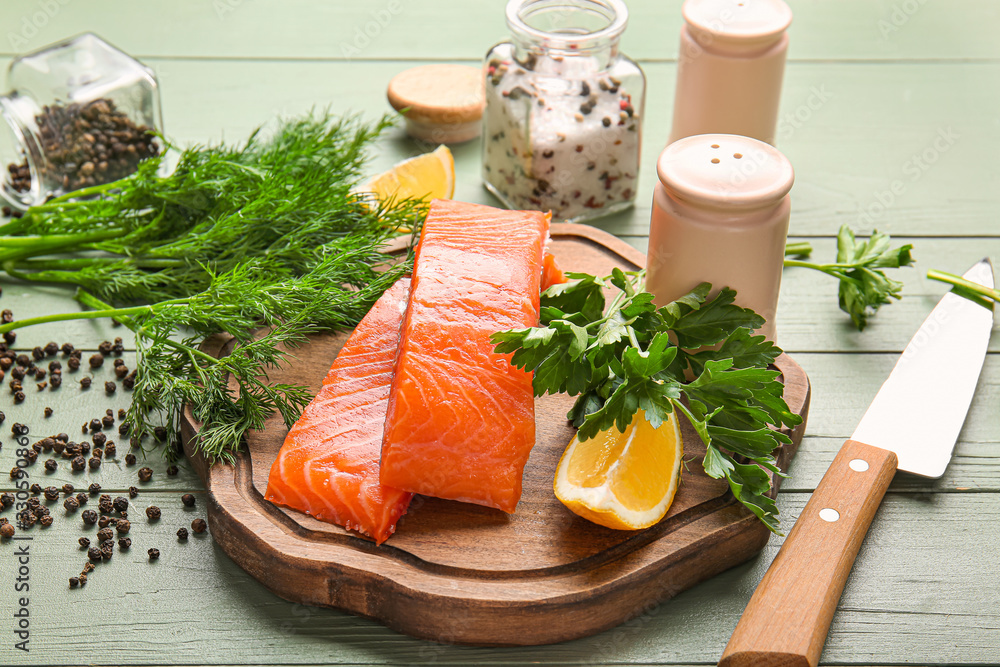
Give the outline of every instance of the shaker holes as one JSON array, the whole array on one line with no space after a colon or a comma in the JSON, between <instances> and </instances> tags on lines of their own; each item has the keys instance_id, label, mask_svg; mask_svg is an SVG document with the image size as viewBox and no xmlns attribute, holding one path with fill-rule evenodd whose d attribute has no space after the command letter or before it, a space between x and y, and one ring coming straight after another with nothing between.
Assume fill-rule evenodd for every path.
<instances>
[{"instance_id":1,"label":"shaker holes","mask_svg":"<svg viewBox=\"0 0 1000 667\"><path fill-rule=\"evenodd\" d=\"M714 164L717 164L721 161L717 158L714 158L710 161Z\"/></svg>"},{"instance_id":2,"label":"shaker holes","mask_svg":"<svg viewBox=\"0 0 1000 667\"><path fill-rule=\"evenodd\" d=\"M737 159L740 159L744 156L740 153L735 153L734 152L733 157Z\"/></svg>"}]
</instances>

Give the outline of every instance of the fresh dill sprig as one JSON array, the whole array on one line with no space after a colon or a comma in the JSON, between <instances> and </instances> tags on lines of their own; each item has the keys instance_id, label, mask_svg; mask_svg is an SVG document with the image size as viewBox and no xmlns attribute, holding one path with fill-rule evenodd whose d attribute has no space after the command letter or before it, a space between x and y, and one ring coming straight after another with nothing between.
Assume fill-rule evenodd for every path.
<instances>
[{"instance_id":1,"label":"fresh dill sprig","mask_svg":"<svg viewBox=\"0 0 1000 667\"><path fill-rule=\"evenodd\" d=\"M78 286L77 299L91 310L42 316L2 325L0 333L40 323L99 317L113 317L135 332L138 357L129 416L133 445L163 422L174 438L184 404L203 425L195 446L209 461L232 459L249 429L263 428L265 418L277 411L289 427L310 398L304 387L269 382L267 372L283 364L311 332L354 327L384 291L410 266L387 253L385 243L404 227L418 232L427 208L421 200L376 201L354 192L369 144L391 123L386 117L370 126L353 117L339 118L324 113L287 121L268 139L258 131L237 148L224 145L185 148L173 173L160 175L160 156L141 163L137 172L126 179L69 194L28 210L24 217L0 227L0 261L7 274L22 279ZM205 338L222 333L236 339L231 353L219 360L200 350Z\"/></svg>"}]
</instances>

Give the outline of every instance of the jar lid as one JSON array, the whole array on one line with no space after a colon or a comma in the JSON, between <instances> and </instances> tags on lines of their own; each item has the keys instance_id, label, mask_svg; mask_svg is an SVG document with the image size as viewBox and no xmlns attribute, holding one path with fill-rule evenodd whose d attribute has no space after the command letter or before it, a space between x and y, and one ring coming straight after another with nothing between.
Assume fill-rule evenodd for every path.
<instances>
[{"instance_id":1,"label":"jar lid","mask_svg":"<svg viewBox=\"0 0 1000 667\"><path fill-rule=\"evenodd\" d=\"M703 206L731 209L749 209L760 208L776 203L790 191L794 180L794 173L791 164L783 154L771 145L749 137L727 134L705 134L686 137L671 144L661 153L657 163L657 173L665 189L678 198Z\"/></svg>"},{"instance_id":2,"label":"jar lid","mask_svg":"<svg viewBox=\"0 0 1000 667\"><path fill-rule=\"evenodd\" d=\"M699 41L706 45L713 40L746 46L760 45L774 41L787 30L792 20L792 11L783 0L686 0L681 10L686 22L698 35Z\"/></svg>"},{"instance_id":3,"label":"jar lid","mask_svg":"<svg viewBox=\"0 0 1000 667\"><path fill-rule=\"evenodd\" d=\"M418 138L427 139L431 137L414 135L414 129L419 134L433 133L436 141L447 143L467 140L479 135L478 129L485 105L483 74L480 68L464 65L435 64L415 67L399 73L389 82L387 93L388 100L395 110L405 110L408 131Z\"/></svg>"}]
</instances>

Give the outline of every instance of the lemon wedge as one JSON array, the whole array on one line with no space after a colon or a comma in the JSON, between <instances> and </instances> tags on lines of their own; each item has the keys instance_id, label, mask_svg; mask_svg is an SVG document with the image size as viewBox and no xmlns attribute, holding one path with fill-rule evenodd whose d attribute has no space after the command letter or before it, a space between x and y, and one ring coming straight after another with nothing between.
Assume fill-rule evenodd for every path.
<instances>
[{"instance_id":1,"label":"lemon wedge","mask_svg":"<svg viewBox=\"0 0 1000 667\"><path fill-rule=\"evenodd\" d=\"M410 158L399 163L390 169L376 176L356 189L360 192L374 193L381 201L393 197L400 199L407 198L450 199L454 196L455 173L453 156L447 146L442 145L433 151Z\"/></svg>"},{"instance_id":2,"label":"lemon wedge","mask_svg":"<svg viewBox=\"0 0 1000 667\"><path fill-rule=\"evenodd\" d=\"M651 527L666 515L677 491L683 450L682 438L675 414L654 430L640 409L623 433L614 427L584 442L574 436L559 462L554 483L555 496L575 514L612 529L633 530Z\"/></svg>"}]
</instances>

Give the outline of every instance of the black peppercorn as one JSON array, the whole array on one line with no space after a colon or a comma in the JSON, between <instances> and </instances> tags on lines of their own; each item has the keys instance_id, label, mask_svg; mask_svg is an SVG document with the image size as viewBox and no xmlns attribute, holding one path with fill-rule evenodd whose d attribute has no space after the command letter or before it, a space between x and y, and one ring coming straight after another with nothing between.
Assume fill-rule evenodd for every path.
<instances>
[{"instance_id":1,"label":"black peppercorn","mask_svg":"<svg viewBox=\"0 0 1000 667\"><path fill-rule=\"evenodd\" d=\"M82 389L87 389L91 386L92 382L91 378L88 375L80 379L80 385Z\"/></svg>"},{"instance_id":2,"label":"black peppercorn","mask_svg":"<svg viewBox=\"0 0 1000 667\"><path fill-rule=\"evenodd\" d=\"M88 465L91 470L95 470L101 467L101 459L99 458L93 457L88 460Z\"/></svg>"},{"instance_id":3,"label":"black peppercorn","mask_svg":"<svg viewBox=\"0 0 1000 667\"><path fill-rule=\"evenodd\" d=\"M188 538L188 529L181 527L177 532L177 536L179 541L186 541Z\"/></svg>"},{"instance_id":4,"label":"black peppercorn","mask_svg":"<svg viewBox=\"0 0 1000 667\"><path fill-rule=\"evenodd\" d=\"M113 511L113 507L112 503L110 499L106 499L102 497L98 505L99 510L103 513L109 513Z\"/></svg>"},{"instance_id":5,"label":"black peppercorn","mask_svg":"<svg viewBox=\"0 0 1000 667\"><path fill-rule=\"evenodd\" d=\"M48 366L50 373L62 369L62 365L60 361L54 360L49 363Z\"/></svg>"},{"instance_id":6,"label":"black peppercorn","mask_svg":"<svg viewBox=\"0 0 1000 667\"><path fill-rule=\"evenodd\" d=\"M89 500L88 494L83 493L78 493L75 497L80 506L85 505Z\"/></svg>"},{"instance_id":7,"label":"black peppercorn","mask_svg":"<svg viewBox=\"0 0 1000 667\"><path fill-rule=\"evenodd\" d=\"M118 540L118 545L121 550L129 550L132 544L131 538L123 537Z\"/></svg>"},{"instance_id":8,"label":"black peppercorn","mask_svg":"<svg viewBox=\"0 0 1000 667\"><path fill-rule=\"evenodd\" d=\"M158 426L153 429L154 438L159 441L163 441L167 439L168 432L166 428L162 426Z\"/></svg>"},{"instance_id":9,"label":"black peppercorn","mask_svg":"<svg viewBox=\"0 0 1000 667\"><path fill-rule=\"evenodd\" d=\"M136 498L139 494L139 490L138 488L134 486L130 486L129 489L129 494L130 498Z\"/></svg>"},{"instance_id":10,"label":"black peppercorn","mask_svg":"<svg viewBox=\"0 0 1000 667\"><path fill-rule=\"evenodd\" d=\"M104 452L102 448L96 446L93 450L92 456L99 459L103 457Z\"/></svg>"},{"instance_id":11,"label":"black peppercorn","mask_svg":"<svg viewBox=\"0 0 1000 667\"><path fill-rule=\"evenodd\" d=\"M31 493L36 494L36 495L41 493L42 491L42 487L37 483L33 483L30 488Z\"/></svg>"},{"instance_id":12,"label":"black peppercorn","mask_svg":"<svg viewBox=\"0 0 1000 667\"><path fill-rule=\"evenodd\" d=\"M63 485L62 489L61 489L64 494L68 495L72 494L75 490L74 486L68 483Z\"/></svg>"},{"instance_id":13,"label":"black peppercorn","mask_svg":"<svg viewBox=\"0 0 1000 667\"><path fill-rule=\"evenodd\" d=\"M98 350L101 355L108 355L111 353L113 345L110 341L102 341L98 346Z\"/></svg>"},{"instance_id":14,"label":"black peppercorn","mask_svg":"<svg viewBox=\"0 0 1000 667\"><path fill-rule=\"evenodd\" d=\"M89 486L88 490L91 495L97 495L101 490L101 485L97 483L93 483Z\"/></svg>"},{"instance_id":15,"label":"black peppercorn","mask_svg":"<svg viewBox=\"0 0 1000 667\"><path fill-rule=\"evenodd\" d=\"M53 486L49 486L44 489L44 495L47 500L52 501L57 500L59 496L59 489Z\"/></svg>"},{"instance_id":16,"label":"black peppercorn","mask_svg":"<svg viewBox=\"0 0 1000 667\"><path fill-rule=\"evenodd\" d=\"M93 572L95 568L94 564L90 562L86 562L83 567L81 576L85 576L88 573Z\"/></svg>"},{"instance_id":17,"label":"black peppercorn","mask_svg":"<svg viewBox=\"0 0 1000 667\"><path fill-rule=\"evenodd\" d=\"M50 379L49 385L52 390L56 389L61 387L62 379L61 375L57 374L53 374Z\"/></svg>"},{"instance_id":18,"label":"black peppercorn","mask_svg":"<svg viewBox=\"0 0 1000 667\"><path fill-rule=\"evenodd\" d=\"M91 561L95 562L100 561L102 556L100 548L94 547L90 547L88 550L88 557Z\"/></svg>"},{"instance_id":19,"label":"black peppercorn","mask_svg":"<svg viewBox=\"0 0 1000 667\"><path fill-rule=\"evenodd\" d=\"M81 537L78 541L79 545L83 548L89 548L91 543L88 537Z\"/></svg>"},{"instance_id":20,"label":"black peppercorn","mask_svg":"<svg viewBox=\"0 0 1000 667\"><path fill-rule=\"evenodd\" d=\"M129 503L128 504L128 499L120 496L114 499L113 505L114 509L120 512L124 512L127 511Z\"/></svg>"},{"instance_id":21,"label":"black peppercorn","mask_svg":"<svg viewBox=\"0 0 1000 667\"><path fill-rule=\"evenodd\" d=\"M69 442L62 440L55 440L52 445L52 449L56 454L60 454L64 452Z\"/></svg>"},{"instance_id":22,"label":"black peppercorn","mask_svg":"<svg viewBox=\"0 0 1000 667\"><path fill-rule=\"evenodd\" d=\"M27 450L26 457L29 463L32 464L36 462L38 457L38 453L33 450Z\"/></svg>"},{"instance_id":23,"label":"black peppercorn","mask_svg":"<svg viewBox=\"0 0 1000 667\"><path fill-rule=\"evenodd\" d=\"M24 401L26 397L23 391L18 391L14 393L14 403L18 404Z\"/></svg>"},{"instance_id":24,"label":"black peppercorn","mask_svg":"<svg viewBox=\"0 0 1000 667\"><path fill-rule=\"evenodd\" d=\"M113 441L109 441L104 449L105 456L108 458L114 458L116 455L116 446Z\"/></svg>"},{"instance_id":25,"label":"black peppercorn","mask_svg":"<svg viewBox=\"0 0 1000 667\"><path fill-rule=\"evenodd\" d=\"M130 453L126 455L125 460L126 464L130 466L136 464L136 458L134 454Z\"/></svg>"},{"instance_id":26,"label":"black peppercorn","mask_svg":"<svg viewBox=\"0 0 1000 667\"><path fill-rule=\"evenodd\" d=\"M104 357L100 354L94 354L89 358L88 362L90 367L94 369L99 368L103 365L104 361Z\"/></svg>"},{"instance_id":27,"label":"black peppercorn","mask_svg":"<svg viewBox=\"0 0 1000 667\"><path fill-rule=\"evenodd\" d=\"M168 466L166 470L166 474L169 476L175 476L179 473L178 468L179 467L171 465L173 466Z\"/></svg>"},{"instance_id":28,"label":"black peppercorn","mask_svg":"<svg viewBox=\"0 0 1000 667\"><path fill-rule=\"evenodd\" d=\"M33 348L31 352L33 359L37 361L42 359L46 356L44 350L40 347L37 346Z\"/></svg>"},{"instance_id":29,"label":"black peppercorn","mask_svg":"<svg viewBox=\"0 0 1000 667\"><path fill-rule=\"evenodd\" d=\"M0 494L0 504L3 508L7 508L14 504L15 500L13 493L6 493Z\"/></svg>"},{"instance_id":30,"label":"black peppercorn","mask_svg":"<svg viewBox=\"0 0 1000 667\"><path fill-rule=\"evenodd\" d=\"M161 518L161 509L155 506L151 506L146 509L146 514L149 520L153 521L157 520Z\"/></svg>"},{"instance_id":31,"label":"black peppercorn","mask_svg":"<svg viewBox=\"0 0 1000 667\"><path fill-rule=\"evenodd\" d=\"M152 469L145 467L138 470L138 476L141 482L148 482L152 479L153 473Z\"/></svg>"},{"instance_id":32,"label":"black peppercorn","mask_svg":"<svg viewBox=\"0 0 1000 667\"><path fill-rule=\"evenodd\" d=\"M136 380L136 371L134 370L126 376L122 381L123 387L128 390L132 390L134 388Z\"/></svg>"},{"instance_id":33,"label":"black peppercorn","mask_svg":"<svg viewBox=\"0 0 1000 667\"><path fill-rule=\"evenodd\" d=\"M130 530L130 522L126 520L119 520L116 525L116 529L119 535L127 534Z\"/></svg>"},{"instance_id":34,"label":"black peppercorn","mask_svg":"<svg viewBox=\"0 0 1000 667\"><path fill-rule=\"evenodd\" d=\"M49 459L45 461L44 467L46 471L50 473L57 471L58 465L55 459Z\"/></svg>"},{"instance_id":35,"label":"black peppercorn","mask_svg":"<svg viewBox=\"0 0 1000 667\"><path fill-rule=\"evenodd\" d=\"M101 542L112 539L114 535L113 530L109 527L105 527L98 530L97 535L98 540Z\"/></svg>"},{"instance_id":36,"label":"black peppercorn","mask_svg":"<svg viewBox=\"0 0 1000 667\"><path fill-rule=\"evenodd\" d=\"M117 389L117 385L112 381L105 381L105 389L106 393L110 395L115 393Z\"/></svg>"},{"instance_id":37,"label":"black peppercorn","mask_svg":"<svg viewBox=\"0 0 1000 667\"><path fill-rule=\"evenodd\" d=\"M16 340L16 331L8 331L3 334L3 338L5 342L9 345L13 345Z\"/></svg>"},{"instance_id":38,"label":"black peppercorn","mask_svg":"<svg viewBox=\"0 0 1000 667\"><path fill-rule=\"evenodd\" d=\"M86 461L83 456L76 456L72 461L71 465L73 470L78 472L83 471L86 467Z\"/></svg>"},{"instance_id":39,"label":"black peppercorn","mask_svg":"<svg viewBox=\"0 0 1000 667\"><path fill-rule=\"evenodd\" d=\"M13 538L16 532L14 527L11 523L6 523L0 526L0 537L7 539Z\"/></svg>"},{"instance_id":40,"label":"black peppercorn","mask_svg":"<svg viewBox=\"0 0 1000 667\"><path fill-rule=\"evenodd\" d=\"M70 343L64 343L60 348L62 352L65 356L69 356L74 350L74 346Z\"/></svg>"},{"instance_id":41,"label":"black peppercorn","mask_svg":"<svg viewBox=\"0 0 1000 667\"><path fill-rule=\"evenodd\" d=\"M43 413L46 418L51 417L53 413L53 409L50 407L45 407L43 411Z\"/></svg>"},{"instance_id":42,"label":"black peppercorn","mask_svg":"<svg viewBox=\"0 0 1000 667\"><path fill-rule=\"evenodd\" d=\"M79 509L79 504L75 497L68 497L64 502L64 508L69 512L73 512Z\"/></svg>"},{"instance_id":43,"label":"black peppercorn","mask_svg":"<svg viewBox=\"0 0 1000 667\"><path fill-rule=\"evenodd\" d=\"M126 418L126 412L123 408L119 408L117 415L119 420L122 421Z\"/></svg>"},{"instance_id":44,"label":"black peppercorn","mask_svg":"<svg viewBox=\"0 0 1000 667\"><path fill-rule=\"evenodd\" d=\"M99 519L97 523L98 527L102 529L108 527L111 522L110 517L102 515Z\"/></svg>"},{"instance_id":45,"label":"black peppercorn","mask_svg":"<svg viewBox=\"0 0 1000 667\"><path fill-rule=\"evenodd\" d=\"M104 428L109 428L113 427L115 422L114 417L109 415L105 415L101 420L102 424Z\"/></svg>"},{"instance_id":46,"label":"black peppercorn","mask_svg":"<svg viewBox=\"0 0 1000 667\"><path fill-rule=\"evenodd\" d=\"M81 588L82 587L87 583L87 574L81 573L78 578L80 583ZM92 565L92 563L88 563L87 565Z\"/></svg>"},{"instance_id":47,"label":"black peppercorn","mask_svg":"<svg viewBox=\"0 0 1000 667\"><path fill-rule=\"evenodd\" d=\"M15 362L17 366L22 368L26 368L32 364L28 356L24 354L16 356Z\"/></svg>"},{"instance_id":48,"label":"black peppercorn","mask_svg":"<svg viewBox=\"0 0 1000 667\"><path fill-rule=\"evenodd\" d=\"M51 515L46 515L40 516L39 522L42 527L48 527L52 525L53 519Z\"/></svg>"},{"instance_id":49,"label":"black peppercorn","mask_svg":"<svg viewBox=\"0 0 1000 667\"><path fill-rule=\"evenodd\" d=\"M9 473L10 479L15 480L19 479L27 474L23 470L15 466Z\"/></svg>"},{"instance_id":50,"label":"black peppercorn","mask_svg":"<svg viewBox=\"0 0 1000 667\"><path fill-rule=\"evenodd\" d=\"M184 494L181 498L183 505L187 507L192 507L196 504L196 499L194 495L190 494Z\"/></svg>"},{"instance_id":51,"label":"black peppercorn","mask_svg":"<svg viewBox=\"0 0 1000 667\"><path fill-rule=\"evenodd\" d=\"M80 360L76 357L70 357L67 362L67 365L70 371L77 371L80 367Z\"/></svg>"},{"instance_id":52,"label":"black peppercorn","mask_svg":"<svg viewBox=\"0 0 1000 667\"><path fill-rule=\"evenodd\" d=\"M101 544L101 554L103 559L107 560L111 559L113 555L114 545L113 541L110 540Z\"/></svg>"},{"instance_id":53,"label":"black peppercorn","mask_svg":"<svg viewBox=\"0 0 1000 667\"><path fill-rule=\"evenodd\" d=\"M199 534L204 533L207 528L207 524L205 520L201 518L197 518L192 522L191 526L194 533Z\"/></svg>"},{"instance_id":54,"label":"black peppercorn","mask_svg":"<svg viewBox=\"0 0 1000 667\"><path fill-rule=\"evenodd\" d=\"M119 426L118 431L120 436L126 436L129 434L131 427L128 422L122 422Z\"/></svg>"},{"instance_id":55,"label":"black peppercorn","mask_svg":"<svg viewBox=\"0 0 1000 667\"><path fill-rule=\"evenodd\" d=\"M114 370L116 376L119 380L123 380L129 373L129 370L124 364L116 366L115 371Z\"/></svg>"},{"instance_id":56,"label":"black peppercorn","mask_svg":"<svg viewBox=\"0 0 1000 667\"><path fill-rule=\"evenodd\" d=\"M47 356L53 356L57 354L59 350L59 345L54 342L48 342L44 347L44 351Z\"/></svg>"},{"instance_id":57,"label":"black peppercorn","mask_svg":"<svg viewBox=\"0 0 1000 667\"><path fill-rule=\"evenodd\" d=\"M97 432L92 435L92 440L95 446L103 446L107 441L107 436L102 432Z\"/></svg>"},{"instance_id":58,"label":"black peppercorn","mask_svg":"<svg viewBox=\"0 0 1000 667\"><path fill-rule=\"evenodd\" d=\"M160 554L159 550L154 548L150 548L147 553L148 553L148 557L150 561L154 561L160 558Z\"/></svg>"},{"instance_id":59,"label":"black peppercorn","mask_svg":"<svg viewBox=\"0 0 1000 667\"><path fill-rule=\"evenodd\" d=\"M74 588L78 587L80 583L80 579L77 577L70 577L69 580L69 586L70 588Z\"/></svg>"},{"instance_id":60,"label":"black peppercorn","mask_svg":"<svg viewBox=\"0 0 1000 667\"><path fill-rule=\"evenodd\" d=\"M88 426L91 431L96 433L102 430L103 425L100 419L94 418L89 422Z\"/></svg>"},{"instance_id":61,"label":"black peppercorn","mask_svg":"<svg viewBox=\"0 0 1000 667\"><path fill-rule=\"evenodd\" d=\"M29 432L29 427L26 425L18 423L14 423L11 428L11 432L14 436L18 436L27 435Z\"/></svg>"}]
</instances>

